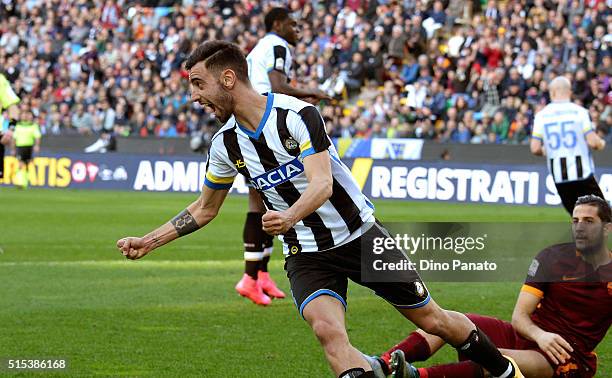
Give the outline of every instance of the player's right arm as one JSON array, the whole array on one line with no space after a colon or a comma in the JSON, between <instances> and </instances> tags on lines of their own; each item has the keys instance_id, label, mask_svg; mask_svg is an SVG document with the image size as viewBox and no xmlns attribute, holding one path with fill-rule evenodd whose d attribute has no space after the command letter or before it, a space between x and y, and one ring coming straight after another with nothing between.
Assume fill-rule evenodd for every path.
<instances>
[{"instance_id":1,"label":"player's right arm","mask_svg":"<svg viewBox=\"0 0 612 378\"><path fill-rule=\"evenodd\" d=\"M129 237L123 238L117 241L117 246L125 257L132 260L139 259L155 249L164 245L178 238L189 234L205 226L215 218L228 193L228 189L219 190L210 188L205 185L199 198L171 220L142 237Z\"/></svg>"},{"instance_id":2,"label":"player's right arm","mask_svg":"<svg viewBox=\"0 0 612 378\"><path fill-rule=\"evenodd\" d=\"M543 142L544 140L544 132L542 123L537 114L534 120L534 124L530 144L530 149L531 153L537 156L543 156L545 153Z\"/></svg>"},{"instance_id":3,"label":"player's right arm","mask_svg":"<svg viewBox=\"0 0 612 378\"><path fill-rule=\"evenodd\" d=\"M20 99L11 88L10 84L4 75L0 74L0 110L5 109L7 113L9 120L18 118L18 108L16 105L20 103Z\"/></svg>"},{"instance_id":4,"label":"player's right arm","mask_svg":"<svg viewBox=\"0 0 612 378\"><path fill-rule=\"evenodd\" d=\"M20 99L11 88L10 84L4 75L0 74L0 113L5 109L9 122L10 126L14 127L19 115L19 110L17 105L20 101ZM14 152L14 146L12 146L12 133L10 130L3 134L1 129L0 132L0 143L11 146ZM2 120L1 115L0 120Z\"/></svg>"},{"instance_id":5,"label":"player's right arm","mask_svg":"<svg viewBox=\"0 0 612 378\"><path fill-rule=\"evenodd\" d=\"M599 136L594 128L587 110L582 111L582 124L583 126L582 131L585 136L587 144L591 149L596 150L602 150L605 148L606 144L605 140Z\"/></svg>"},{"instance_id":6,"label":"player's right arm","mask_svg":"<svg viewBox=\"0 0 612 378\"><path fill-rule=\"evenodd\" d=\"M178 238L189 234L207 225L211 220L215 218L229 191L238 172L227 156L222 138L213 137L207 164L207 169L201 196L184 210L171 220L143 237L127 237L117 241L117 246L127 259L139 259L153 250Z\"/></svg>"}]
</instances>

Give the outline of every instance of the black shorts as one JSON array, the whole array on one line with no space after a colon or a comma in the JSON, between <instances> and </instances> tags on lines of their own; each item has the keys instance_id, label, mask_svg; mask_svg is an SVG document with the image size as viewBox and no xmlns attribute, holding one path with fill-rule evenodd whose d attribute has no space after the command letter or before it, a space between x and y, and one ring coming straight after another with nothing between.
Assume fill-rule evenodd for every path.
<instances>
[{"instance_id":1,"label":"black shorts","mask_svg":"<svg viewBox=\"0 0 612 378\"><path fill-rule=\"evenodd\" d=\"M572 215L575 203L579 197L590 194L600 196L598 197L605 198L596 180L593 175L584 180L573 181L562 183L555 183L559 195L566 210Z\"/></svg>"},{"instance_id":2,"label":"black shorts","mask_svg":"<svg viewBox=\"0 0 612 378\"><path fill-rule=\"evenodd\" d=\"M415 269L390 272L374 272L370 269L374 260L378 261L376 266L381 266L382 262L397 263L400 259L403 263L410 260L399 250L390 251L377 255L372 254L374 238L385 238L389 236L386 230L378 224L374 224L360 237L344 245L322 252L308 252L291 255L286 258L285 267L290 283L292 296L301 316L306 305L320 295L328 295L334 297L340 301L346 309L347 303L347 295L348 279L371 289L378 295L397 308L418 308L427 304L431 298L427 289Z\"/></svg>"},{"instance_id":3,"label":"black shorts","mask_svg":"<svg viewBox=\"0 0 612 378\"><path fill-rule=\"evenodd\" d=\"M16 153L17 157L21 162L28 163L32 160L33 148L33 146L27 146L25 147L16 147Z\"/></svg>"}]
</instances>

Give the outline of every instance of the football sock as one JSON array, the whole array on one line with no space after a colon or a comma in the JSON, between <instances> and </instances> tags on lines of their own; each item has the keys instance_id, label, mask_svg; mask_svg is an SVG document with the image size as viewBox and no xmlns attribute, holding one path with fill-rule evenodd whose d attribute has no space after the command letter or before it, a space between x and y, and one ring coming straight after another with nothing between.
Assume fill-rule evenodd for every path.
<instances>
[{"instance_id":1,"label":"football sock","mask_svg":"<svg viewBox=\"0 0 612 378\"><path fill-rule=\"evenodd\" d=\"M373 371L369 371L367 372L362 368L352 368L341 373L338 378L357 378L355 377L364 378L375 378Z\"/></svg>"},{"instance_id":2,"label":"football sock","mask_svg":"<svg viewBox=\"0 0 612 378\"><path fill-rule=\"evenodd\" d=\"M483 378L484 376L482 368L477 364L471 361L465 361L457 363L424 368L419 368L418 371L421 378L473 378Z\"/></svg>"},{"instance_id":3,"label":"football sock","mask_svg":"<svg viewBox=\"0 0 612 378\"><path fill-rule=\"evenodd\" d=\"M272 248L266 248L263 253L263 257L260 264L259 269L260 270L264 272L268 272L268 264L270 260Z\"/></svg>"},{"instance_id":4,"label":"football sock","mask_svg":"<svg viewBox=\"0 0 612 378\"><path fill-rule=\"evenodd\" d=\"M492 376L500 378L508 378L514 376L514 368L508 359L505 358L490 340L486 334L478 329L472 331L464 343L456 347L458 351L487 370Z\"/></svg>"},{"instance_id":5,"label":"football sock","mask_svg":"<svg viewBox=\"0 0 612 378\"><path fill-rule=\"evenodd\" d=\"M247 274L254 279L257 280L257 277L261 260L248 260L246 255L251 256L258 254L259 253L249 252L245 252L245 273Z\"/></svg>"},{"instance_id":6,"label":"football sock","mask_svg":"<svg viewBox=\"0 0 612 378\"><path fill-rule=\"evenodd\" d=\"M261 230L261 237L264 241L263 242L263 258L261 263L259 269L264 272L268 272L268 265L273 249L273 245L274 237L268 234Z\"/></svg>"},{"instance_id":7,"label":"football sock","mask_svg":"<svg viewBox=\"0 0 612 378\"><path fill-rule=\"evenodd\" d=\"M419 332L412 332L409 336L380 356L389 366L391 352L398 350L403 350L407 362L426 361L431 355L430 347L425 338Z\"/></svg>"},{"instance_id":8,"label":"football sock","mask_svg":"<svg viewBox=\"0 0 612 378\"><path fill-rule=\"evenodd\" d=\"M256 280L257 278L257 273L260 267L263 256L262 248L263 242L261 235L262 231L262 225L261 221L262 213L252 212L248 212L246 218L243 231L245 269L245 273Z\"/></svg>"}]
</instances>

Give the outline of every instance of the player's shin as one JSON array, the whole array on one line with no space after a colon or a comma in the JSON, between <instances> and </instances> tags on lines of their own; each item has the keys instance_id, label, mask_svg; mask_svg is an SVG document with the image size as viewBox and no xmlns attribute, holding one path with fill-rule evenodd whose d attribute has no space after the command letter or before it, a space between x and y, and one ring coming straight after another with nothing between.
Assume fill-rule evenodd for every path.
<instances>
[{"instance_id":1,"label":"player's shin","mask_svg":"<svg viewBox=\"0 0 612 378\"><path fill-rule=\"evenodd\" d=\"M261 240L263 248L262 259L260 263L257 278L260 283L263 290L270 297L282 299L286 296L284 292L278 288L276 284L268 272L268 266L273 248L273 236L266 233L260 228L259 231L259 240Z\"/></svg>"},{"instance_id":2,"label":"player's shin","mask_svg":"<svg viewBox=\"0 0 612 378\"><path fill-rule=\"evenodd\" d=\"M470 333L466 340L460 345L456 347L458 351L471 360L477 363L490 372L493 377L504 378L511 378L521 376L519 372L515 371L513 364L506 358L499 351L484 332L477 328Z\"/></svg>"},{"instance_id":3,"label":"player's shin","mask_svg":"<svg viewBox=\"0 0 612 378\"><path fill-rule=\"evenodd\" d=\"M258 276L259 267L261 263L263 256L263 252L257 252L245 251L244 253L245 269L245 273L255 280L257 280Z\"/></svg>"},{"instance_id":4,"label":"player's shin","mask_svg":"<svg viewBox=\"0 0 612 378\"><path fill-rule=\"evenodd\" d=\"M245 267L245 273L255 280L256 280L264 257L263 246L263 235L265 234L262 229L261 218L263 213L255 212L249 212L246 217L243 232L244 253Z\"/></svg>"},{"instance_id":5,"label":"player's shin","mask_svg":"<svg viewBox=\"0 0 612 378\"><path fill-rule=\"evenodd\" d=\"M262 272L268 272L268 264L270 260L273 249L273 241L274 237L262 231L263 234L262 237L264 241L263 244L263 256L262 261L259 268Z\"/></svg>"}]
</instances>

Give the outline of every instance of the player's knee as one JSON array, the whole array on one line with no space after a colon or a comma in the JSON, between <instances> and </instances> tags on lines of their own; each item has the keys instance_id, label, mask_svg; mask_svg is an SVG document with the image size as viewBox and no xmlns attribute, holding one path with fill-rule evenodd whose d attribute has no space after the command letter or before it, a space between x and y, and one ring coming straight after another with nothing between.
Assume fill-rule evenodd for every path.
<instances>
[{"instance_id":1,"label":"player's knee","mask_svg":"<svg viewBox=\"0 0 612 378\"><path fill-rule=\"evenodd\" d=\"M316 336L321 344L327 351L329 348L332 353L339 345L348 344L348 338L345 331L341 325L328 319L317 319L312 324L312 328Z\"/></svg>"},{"instance_id":2,"label":"player's knee","mask_svg":"<svg viewBox=\"0 0 612 378\"><path fill-rule=\"evenodd\" d=\"M448 328L448 323L450 320L448 316L445 311L441 310L442 311L435 311L428 316L422 319L419 323L419 327L424 331L429 334L438 336L442 338L445 338Z\"/></svg>"}]
</instances>

